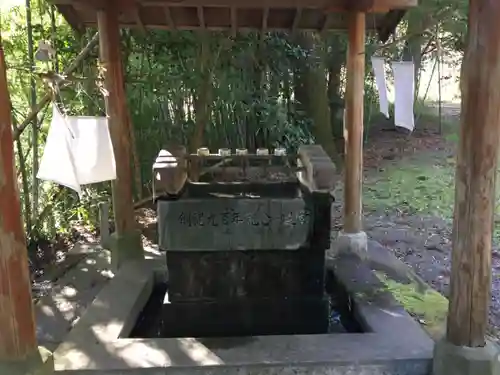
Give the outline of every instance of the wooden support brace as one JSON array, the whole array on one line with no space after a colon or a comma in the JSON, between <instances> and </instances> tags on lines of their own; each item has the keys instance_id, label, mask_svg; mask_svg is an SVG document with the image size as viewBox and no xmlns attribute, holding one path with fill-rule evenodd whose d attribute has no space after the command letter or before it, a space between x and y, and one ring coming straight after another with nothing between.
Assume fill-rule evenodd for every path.
<instances>
[{"instance_id":1,"label":"wooden support brace","mask_svg":"<svg viewBox=\"0 0 500 375\"><path fill-rule=\"evenodd\" d=\"M199 24L201 29L205 29L206 27L204 12L203 6L199 6L197 7L197 11L199 22Z\"/></svg>"},{"instance_id":2,"label":"wooden support brace","mask_svg":"<svg viewBox=\"0 0 500 375\"><path fill-rule=\"evenodd\" d=\"M136 5L133 9L133 14L136 21L138 27L140 31L144 34L148 33L147 32L147 30L141 14L141 7L140 5Z\"/></svg>"},{"instance_id":3,"label":"wooden support brace","mask_svg":"<svg viewBox=\"0 0 500 375\"><path fill-rule=\"evenodd\" d=\"M295 14L292 26L292 34L294 34L296 33L299 26L302 14L302 8L298 8L295 13Z\"/></svg>"},{"instance_id":4,"label":"wooden support brace","mask_svg":"<svg viewBox=\"0 0 500 375\"><path fill-rule=\"evenodd\" d=\"M164 9L165 16L167 21L167 24L171 30L175 30L176 28L175 22L174 21L172 17L171 10L169 6L165 6Z\"/></svg>"},{"instance_id":5,"label":"wooden support brace","mask_svg":"<svg viewBox=\"0 0 500 375\"><path fill-rule=\"evenodd\" d=\"M234 38L236 36L238 27L237 22L237 8L233 6L232 8L231 6L231 36Z\"/></svg>"},{"instance_id":6,"label":"wooden support brace","mask_svg":"<svg viewBox=\"0 0 500 375\"><path fill-rule=\"evenodd\" d=\"M261 34L263 34L267 32L268 26L269 8L270 7L266 7L263 9L262 18L262 27Z\"/></svg>"}]
</instances>

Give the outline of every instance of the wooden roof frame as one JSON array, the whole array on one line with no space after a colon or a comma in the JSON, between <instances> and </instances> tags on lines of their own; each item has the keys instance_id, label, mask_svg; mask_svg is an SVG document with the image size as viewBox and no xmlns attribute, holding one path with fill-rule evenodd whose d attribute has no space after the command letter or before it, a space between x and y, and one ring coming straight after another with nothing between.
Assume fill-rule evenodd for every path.
<instances>
[{"instance_id":1,"label":"wooden roof frame","mask_svg":"<svg viewBox=\"0 0 500 375\"><path fill-rule=\"evenodd\" d=\"M287 31L294 32L298 30L319 31L348 29L347 13L351 11L366 12L366 29L377 30L381 40L385 41L394 30L404 15L406 10L417 5L419 0L254 0L250 1L244 0L51 0L73 28L80 30L97 25L97 11L109 6L119 14L119 27L124 28L183 30L195 30L204 29L218 31L230 31L234 34L238 31L260 30L265 31Z\"/></svg>"}]
</instances>

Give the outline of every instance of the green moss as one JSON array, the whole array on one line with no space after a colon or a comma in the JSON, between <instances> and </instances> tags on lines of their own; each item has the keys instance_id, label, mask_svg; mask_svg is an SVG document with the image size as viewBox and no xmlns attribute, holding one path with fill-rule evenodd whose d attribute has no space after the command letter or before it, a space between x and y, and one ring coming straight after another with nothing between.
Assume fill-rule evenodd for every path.
<instances>
[{"instance_id":1,"label":"green moss","mask_svg":"<svg viewBox=\"0 0 500 375\"><path fill-rule=\"evenodd\" d=\"M406 311L414 317L422 326L431 337L436 340L440 339L444 333L448 308L448 303L447 299L437 292L430 288L423 290L420 284L416 281L406 284L400 283L389 278L383 273L379 272L375 272L377 276L384 284L387 290L391 292L396 300L404 307Z\"/></svg>"}]
</instances>

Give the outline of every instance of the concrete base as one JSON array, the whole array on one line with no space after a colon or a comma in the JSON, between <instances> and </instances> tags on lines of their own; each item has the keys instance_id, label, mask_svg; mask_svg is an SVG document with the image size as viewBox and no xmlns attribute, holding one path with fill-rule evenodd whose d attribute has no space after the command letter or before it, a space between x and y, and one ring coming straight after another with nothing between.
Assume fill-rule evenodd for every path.
<instances>
[{"instance_id":1,"label":"concrete base","mask_svg":"<svg viewBox=\"0 0 500 375\"><path fill-rule=\"evenodd\" d=\"M355 254L362 259L367 259L368 255L368 250L367 245L368 241L367 236L365 232L352 233L348 233L340 232L334 245L334 251L333 251L335 255L346 254Z\"/></svg>"},{"instance_id":2,"label":"concrete base","mask_svg":"<svg viewBox=\"0 0 500 375\"><path fill-rule=\"evenodd\" d=\"M443 340L436 344L434 352L433 375L500 375L500 348L495 344L488 341L485 347L472 348L468 347L460 347L453 345Z\"/></svg>"},{"instance_id":3,"label":"concrete base","mask_svg":"<svg viewBox=\"0 0 500 375\"><path fill-rule=\"evenodd\" d=\"M142 244L141 232L137 230L126 234L118 235L116 232L111 234L109 241L109 249L111 252L111 260L112 268L117 269L123 264L128 261L143 260L144 258L144 250Z\"/></svg>"},{"instance_id":4,"label":"concrete base","mask_svg":"<svg viewBox=\"0 0 500 375\"><path fill-rule=\"evenodd\" d=\"M344 375L428 375L432 365L432 353L433 343L414 320L396 303L391 294L385 292L380 282L363 261L352 255L340 255L335 261L334 273L354 301L355 314L367 333L351 333L307 335L260 336L223 338L196 338L188 337L153 339L129 338L131 330L150 295L154 284L163 277L164 262L152 261L130 262L122 266L113 279L106 285L54 353L55 365L58 375L109 375L113 374L176 375L309 375L313 374Z\"/></svg>"},{"instance_id":5,"label":"concrete base","mask_svg":"<svg viewBox=\"0 0 500 375\"><path fill-rule=\"evenodd\" d=\"M49 375L54 374L54 361L51 353L41 346L38 350L26 359L22 361L0 361L0 374L11 375Z\"/></svg>"}]
</instances>

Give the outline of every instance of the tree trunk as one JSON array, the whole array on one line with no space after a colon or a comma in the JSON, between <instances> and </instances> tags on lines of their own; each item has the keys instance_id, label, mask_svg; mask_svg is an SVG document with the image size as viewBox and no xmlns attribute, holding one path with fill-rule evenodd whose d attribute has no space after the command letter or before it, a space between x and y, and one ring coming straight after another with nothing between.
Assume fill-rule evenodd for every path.
<instances>
[{"instance_id":1,"label":"tree trunk","mask_svg":"<svg viewBox=\"0 0 500 375\"><path fill-rule=\"evenodd\" d=\"M344 106L344 101L341 95L341 75L342 69L345 63L346 49L341 36L336 34L327 37L328 53L327 57L328 63L328 70L329 74L328 81L328 94L330 109L330 120L335 144L339 153L342 153L344 149L344 124L343 120Z\"/></svg>"},{"instance_id":2,"label":"tree trunk","mask_svg":"<svg viewBox=\"0 0 500 375\"><path fill-rule=\"evenodd\" d=\"M323 54L318 51L313 33L307 32L302 32L297 35L297 40L303 49L310 51L308 61L300 66L300 72L296 82L295 93L300 95L299 100L304 108L308 116L313 122L312 132L318 144L320 144L334 161L339 162L339 156L336 149L331 129L329 100L327 90L327 82L325 74L325 65L323 61Z\"/></svg>"},{"instance_id":3,"label":"tree trunk","mask_svg":"<svg viewBox=\"0 0 500 375\"><path fill-rule=\"evenodd\" d=\"M491 287L491 268L493 219L495 204L495 188L500 130L500 90L498 86L500 79L500 44L498 40L500 33L500 2L487 0L470 0L468 42L462 66L461 88L462 94L460 139L457 160L455 188L455 205L453 235L452 268L450 287L449 310L447 324L447 340L457 346L481 347L485 345Z\"/></svg>"},{"instance_id":4,"label":"tree trunk","mask_svg":"<svg viewBox=\"0 0 500 375\"><path fill-rule=\"evenodd\" d=\"M417 15L413 15L408 18L407 37L403 51L403 61L413 61L414 65L414 71L415 93L416 97L418 95L420 80L419 81L422 59L422 47L425 38L422 34L423 30L426 30L431 21L431 17L429 16L419 14Z\"/></svg>"},{"instance_id":5,"label":"tree trunk","mask_svg":"<svg viewBox=\"0 0 500 375\"><path fill-rule=\"evenodd\" d=\"M210 66L212 58L212 54L210 48L210 37L206 31L202 30L200 33L201 39L201 47L200 54L198 58L199 66L199 70L201 74L200 81L194 101L195 121L195 128L193 137L191 143L191 152L196 152L197 149L203 146L204 142L204 134L207 124L210 120L210 116L212 100L213 83L212 76L212 70Z\"/></svg>"}]
</instances>

